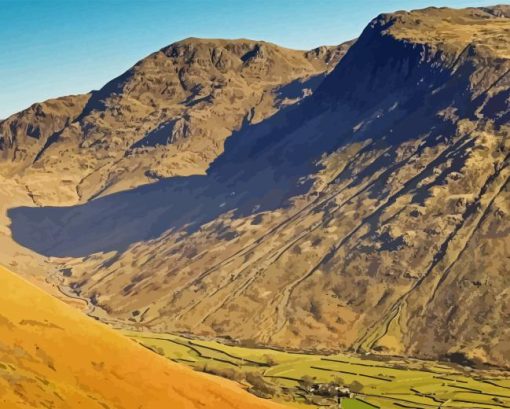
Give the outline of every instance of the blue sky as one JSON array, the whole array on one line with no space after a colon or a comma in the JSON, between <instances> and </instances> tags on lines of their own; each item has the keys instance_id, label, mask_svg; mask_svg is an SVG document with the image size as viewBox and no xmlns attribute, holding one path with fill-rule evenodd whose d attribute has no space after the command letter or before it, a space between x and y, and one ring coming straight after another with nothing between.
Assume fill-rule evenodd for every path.
<instances>
[{"instance_id":1,"label":"blue sky","mask_svg":"<svg viewBox=\"0 0 510 409\"><path fill-rule=\"evenodd\" d=\"M182 38L190 37L229 38L249 38L269 41L291 48L307 49L324 44L336 44L357 36L371 19L381 12L444 5L454 7L490 5L498 1L441 0L236 0L197 0L161 1L151 0L127 1L114 0L92 1L70 0L0 0L0 119L32 104L52 97L85 92L98 88L127 69L144 56Z\"/></svg>"}]
</instances>

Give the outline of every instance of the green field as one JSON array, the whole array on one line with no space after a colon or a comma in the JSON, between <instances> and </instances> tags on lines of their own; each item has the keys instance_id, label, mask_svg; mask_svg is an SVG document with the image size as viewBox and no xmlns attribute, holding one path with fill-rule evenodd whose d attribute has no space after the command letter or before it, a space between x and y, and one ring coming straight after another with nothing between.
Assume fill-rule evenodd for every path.
<instances>
[{"instance_id":1,"label":"green field","mask_svg":"<svg viewBox=\"0 0 510 409\"><path fill-rule=\"evenodd\" d=\"M189 366L197 370L219 375L239 382L253 393L262 397L269 398L302 408L323 407L339 407L335 397L320 396L310 391L310 385L331 383L349 387L355 394L354 398L342 400L342 408L355 409L386 408L510 408L510 374L499 371L477 371L435 362L358 356L345 354L327 355L313 355L278 351L270 349L251 348L227 345L212 341L185 338L180 336L126 331L127 335L152 350L172 360Z\"/></svg>"}]
</instances>

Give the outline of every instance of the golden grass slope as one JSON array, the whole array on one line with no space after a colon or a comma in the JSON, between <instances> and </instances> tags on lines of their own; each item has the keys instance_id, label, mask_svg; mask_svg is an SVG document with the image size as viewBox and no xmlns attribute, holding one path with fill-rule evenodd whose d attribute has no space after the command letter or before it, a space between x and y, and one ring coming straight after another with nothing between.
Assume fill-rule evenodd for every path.
<instances>
[{"instance_id":1,"label":"golden grass slope","mask_svg":"<svg viewBox=\"0 0 510 409\"><path fill-rule=\"evenodd\" d=\"M0 301L0 403L1 409L22 408L96 408L100 409L157 408L215 408L249 408L253 409L274 408L279 406L258 399L243 391L233 383L195 373L188 369L171 363L102 325L86 317L4 269L0 267L0 283L2 290Z\"/></svg>"}]
</instances>

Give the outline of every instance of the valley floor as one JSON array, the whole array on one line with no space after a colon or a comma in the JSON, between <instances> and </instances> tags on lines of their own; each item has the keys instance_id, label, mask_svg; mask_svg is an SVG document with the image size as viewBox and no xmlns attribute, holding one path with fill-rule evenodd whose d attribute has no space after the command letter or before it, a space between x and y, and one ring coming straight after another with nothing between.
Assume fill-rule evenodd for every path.
<instances>
[{"instance_id":1,"label":"valley floor","mask_svg":"<svg viewBox=\"0 0 510 409\"><path fill-rule=\"evenodd\" d=\"M362 356L346 354L322 355L289 352L253 347L228 345L210 340L194 339L173 335L142 332L124 331L126 335L159 354L193 368L237 381L258 396L269 398L301 408L324 407L338 407L337 398L320 396L310 391L311 385L331 383L346 386L354 393L354 397L344 399L341 407L345 409L394 408L479 408L483 409L510 408L510 373L502 370L476 370L457 365L428 361L368 355Z\"/></svg>"}]
</instances>

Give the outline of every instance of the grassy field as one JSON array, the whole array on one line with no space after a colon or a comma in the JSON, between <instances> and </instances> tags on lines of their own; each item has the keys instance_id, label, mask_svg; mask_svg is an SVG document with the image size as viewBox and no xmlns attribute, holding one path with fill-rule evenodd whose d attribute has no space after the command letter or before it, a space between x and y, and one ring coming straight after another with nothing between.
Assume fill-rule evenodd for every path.
<instances>
[{"instance_id":1,"label":"grassy field","mask_svg":"<svg viewBox=\"0 0 510 409\"><path fill-rule=\"evenodd\" d=\"M218 342L188 338L172 335L131 332L125 334L167 358L199 370L235 380L243 384L253 393L262 397L270 398L302 408L321 407L339 407L336 398L321 396L310 392L310 385L332 383L349 387L355 394L354 398L347 398L342 401L342 408L353 409L390 408L510 408L510 374L499 371L475 371L460 367L426 361L357 356L344 354L336 355L313 355L285 352L268 349L253 348L225 345Z\"/></svg>"}]
</instances>

